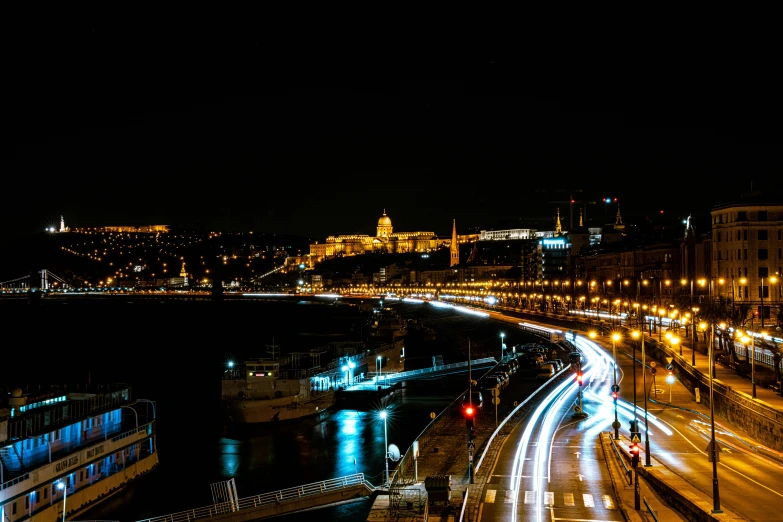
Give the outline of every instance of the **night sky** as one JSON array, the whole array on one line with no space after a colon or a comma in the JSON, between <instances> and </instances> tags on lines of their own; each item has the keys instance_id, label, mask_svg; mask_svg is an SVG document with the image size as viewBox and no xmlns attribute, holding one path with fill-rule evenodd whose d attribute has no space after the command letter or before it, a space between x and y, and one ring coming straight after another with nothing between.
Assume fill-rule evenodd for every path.
<instances>
[{"instance_id":1,"label":"night sky","mask_svg":"<svg viewBox=\"0 0 783 522\"><path fill-rule=\"evenodd\" d=\"M490 53L376 52L358 45L339 50L294 45L237 31L168 31L86 27L28 38L8 48L2 151L2 238L31 234L58 223L62 213L68 226L168 224L173 226L295 234L321 240L331 234L375 233L376 221L385 208L397 231L426 230L449 236L453 217L462 233L469 227L488 228L523 218L553 219L558 206L566 224L568 192L589 201L618 197L625 219L671 220L693 214L697 230L708 230L708 209L753 188L778 192L781 154L778 101L763 70L751 76L742 71L695 68L686 58L621 70L573 56L568 63L518 53L511 59ZM604 206L590 205L587 212L603 218Z\"/></svg>"}]
</instances>

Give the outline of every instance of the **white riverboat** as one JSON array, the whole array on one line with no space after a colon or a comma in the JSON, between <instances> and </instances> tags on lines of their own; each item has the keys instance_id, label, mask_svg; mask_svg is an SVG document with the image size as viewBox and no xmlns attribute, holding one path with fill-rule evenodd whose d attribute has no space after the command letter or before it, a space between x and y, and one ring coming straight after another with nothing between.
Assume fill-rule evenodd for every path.
<instances>
[{"instance_id":1,"label":"white riverboat","mask_svg":"<svg viewBox=\"0 0 783 522\"><path fill-rule=\"evenodd\" d=\"M326 372L318 363L322 352L316 350L308 353L296 353L277 358L255 358L238 365L230 363L224 374L222 382L222 407L226 420L231 424L256 424L292 420L315 415L326 416L335 402L335 381L338 376L336 372ZM310 365L301 366L309 357Z\"/></svg>"},{"instance_id":2,"label":"white riverboat","mask_svg":"<svg viewBox=\"0 0 783 522\"><path fill-rule=\"evenodd\" d=\"M41 522L56 522L78 516L125 488L128 484L156 468L158 457L155 435L155 403L133 398L131 388L123 383L75 391L54 388L47 392L30 394L18 388L0 399L0 512L2 522L30 521Z\"/></svg>"}]
</instances>

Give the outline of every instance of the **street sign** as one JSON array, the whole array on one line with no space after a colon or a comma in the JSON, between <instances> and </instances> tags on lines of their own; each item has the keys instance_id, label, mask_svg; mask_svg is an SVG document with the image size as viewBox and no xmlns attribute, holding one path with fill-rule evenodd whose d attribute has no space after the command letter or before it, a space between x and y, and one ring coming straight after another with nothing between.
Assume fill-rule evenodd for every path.
<instances>
[{"instance_id":1,"label":"street sign","mask_svg":"<svg viewBox=\"0 0 783 522\"><path fill-rule=\"evenodd\" d=\"M656 362L654 361L652 361L648 364L653 368L657 367L656 366Z\"/></svg>"},{"instance_id":2,"label":"street sign","mask_svg":"<svg viewBox=\"0 0 783 522\"><path fill-rule=\"evenodd\" d=\"M673 365L671 364L667 364L666 369L667 370L673 370Z\"/></svg>"},{"instance_id":3,"label":"street sign","mask_svg":"<svg viewBox=\"0 0 783 522\"><path fill-rule=\"evenodd\" d=\"M471 442L468 443L467 448L469 450L475 450L475 443L471 441Z\"/></svg>"},{"instance_id":4,"label":"street sign","mask_svg":"<svg viewBox=\"0 0 783 522\"><path fill-rule=\"evenodd\" d=\"M655 375L656 371L657 371L655 367L651 367L650 370L651 374Z\"/></svg>"},{"instance_id":5,"label":"street sign","mask_svg":"<svg viewBox=\"0 0 783 522\"><path fill-rule=\"evenodd\" d=\"M582 409L579 405L575 405L574 408L573 407L575 413L581 413Z\"/></svg>"},{"instance_id":6,"label":"street sign","mask_svg":"<svg viewBox=\"0 0 783 522\"><path fill-rule=\"evenodd\" d=\"M619 392L620 386L616 384L615 384L611 386L611 391L615 392Z\"/></svg>"},{"instance_id":7,"label":"street sign","mask_svg":"<svg viewBox=\"0 0 783 522\"><path fill-rule=\"evenodd\" d=\"M705 450L708 456L708 462L712 462L713 451L712 448L713 441L710 441L707 446ZM720 454L722 450L720 446L716 440L716 452L715 454L716 458L716 462L720 462Z\"/></svg>"},{"instance_id":8,"label":"street sign","mask_svg":"<svg viewBox=\"0 0 783 522\"><path fill-rule=\"evenodd\" d=\"M631 442L633 443L637 443L641 442L640 436L639 432L634 432L632 433Z\"/></svg>"},{"instance_id":9,"label":"street sign","mask_svg":"<svg viewBox=\"0 0 783 522\"><path fill-rule=\"evenodd\" d=\"M500 395L499 391L500 391L498 387L495 387L491 389L491 395L494 397L496 397Z\"/></svg>"},{"instance_id":10,"label":"street sign","mask_svg":"<svg viewBox=\"0 0 783 522\"><path fill-rule=\"evenodd\" d=\"M497 405L501 402L500 401L499 397L492 397L492 403L493 405Z\"/></svg>"},{"instance_id":11,"label":"street sign","mask_svg":"<svg viewBox=\"0 0 783 522\"><path fill-rule=\"evenodd\" d=\"M667 357L669 356L665 357L667 361L668 364L670 365L672 363L673 359L673 357Z\"/></svg>"}]
</instances>

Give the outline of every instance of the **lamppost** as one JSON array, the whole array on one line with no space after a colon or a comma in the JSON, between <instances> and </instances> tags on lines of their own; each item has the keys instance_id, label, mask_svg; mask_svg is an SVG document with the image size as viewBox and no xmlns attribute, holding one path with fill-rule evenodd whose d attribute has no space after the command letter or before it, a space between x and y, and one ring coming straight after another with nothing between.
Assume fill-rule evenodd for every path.
<instances>
[{"instance_id":1,"label":"lamppost","mask_svg":"<svg viewBox=\"0 0 783 522\"><path fill-rule=\"evenodd\" d=\"M713 471L713 508L712 513L717 514L722 513L720 506L719 484L717 470L717 447L715 439L714 401L713 392L713 374L710 370L709 387L710 409L711 430L710 453L710 459L712 463ZM709 352L710 360L714 359L713 358L714 333L715 329L714 324L710 324L710 343Z\"/></svg>"},{"instance_id":2,"label":"lamppost","mask_svg":"<svg viewBox=\"0 0 783 522\"><path fill-rule=\"evenodd\" d=\"M379 355L376 359L379 370L379 378L381 381L381 383L383 378L382 374L382 371L383 357Z\"/></svg>"},{"instance_id":3,"label":"lamppost","mask_svg":"<svg viewBox=\"0 0 783 522\"><path fill-rule=\"evenodd\" d=\"M745 346L746 350L746 357L751 357L751 371L752 393L752 398L756 398L755 368L755 343L752 338L746 335L744 335L740 338L740 342Z\"/></svg>"},{"instance_id":4,"label":"lamppost","mask_svg":"<svg viewBox=\"0 0 783 522\"><path fill-rule=\"evenodd\" d=\"M695 356L696 344L696 340L697 336L696 332L695 317L697 313L700 309L699 307L692 307L692 317L691 315L692 322L692 367L696 369L696 360Z\"/></svg>"},{"instance_id":5,"label":"lamppost","mask_svg":"<svg viewBox=\"0 0 783 522\"><path fill-rule=\"evenodd\" d=\"M504 342L503 342L505 335L505 333L501 333L500 335L501 339L501 356L500 360L501 362L503 361L504 351Z\"/></svg>"},{"instance_id":6,"label":"lamppost","mask_svg":"<svg viewBox=\"0 0 783 522\"><path fill-rule=\"evenodd\" d=\"M66 483L62 480L61 480L57 482L57 488L61 490L63 490L63 510L62 521L65 522L66 514L67 489L67 487Z\"/></svg>"},{"instance_id":7,"label":"lamppost","mask_svg":"<svg viewBox=\"0 0 783 522\"><path fill-rule=\"evenodd\" d=\"M617 369L616 346L616 342L621 339L620 333L612 333L612 340L614 367L614 379L613 390L617 392ZM618 420L617 405L617 401L615 398L614 405L614 421L613 425L615 432L615 440L619 440L619 430L620 424Z\"/></svg>"},{"instance_id":8,"label":"lamppost","mask_svg":"<svg viewBox=\"0 0 783 522\"><path fill-rule=\"evenodd\" d=\"M388 415L387 410L381 410L380 415L384 422L384 440L385 462L385 485L388 486L389 484L389 455L388 450L387 427L387 417Z\"/></svg>"},{"instance_id":9,"label":"lamppost","mask_svg":"<svg viewBox=\"0 0 783 522\"><path fill-rule=\"evenodd\" d=\"M641 351L643 379L644 403L645 440L645 467L651 466L649 435L648 424L647 401L646 372L646 359L644 337L644 328L643 325L641 331L635 331L631 333L634 338L640 338L641 344ZM634 421L636 416L636 381L635 383L636 376L635 363L636 365L635 354L635 345L634 347Z\"/></svg>"}]
</instances>

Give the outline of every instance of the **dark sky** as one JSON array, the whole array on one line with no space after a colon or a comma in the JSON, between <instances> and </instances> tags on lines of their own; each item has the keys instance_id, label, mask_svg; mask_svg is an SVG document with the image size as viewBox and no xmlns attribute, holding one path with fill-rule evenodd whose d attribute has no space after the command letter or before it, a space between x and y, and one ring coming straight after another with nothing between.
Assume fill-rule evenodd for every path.
<instances>
[{"instance_id":1,"label":"dark sky","mask_svg":"<svg viewBox=\"0 0 783 522\"><path fill-rule=\"evenodd\" d=\"M330 234L371 233L385 208L397 231L427 230L448 236L453 217L461 230L469 226L488 227L521 217L553 217L558 206L567 217L567 205L554 203L578 189L586 200L617 196L624 216L677 217L689 214L705 229L709 209L753 188L778 192L781 151L779 96L774 92L773 71L732 68L717 61L695 65L686 56L633 67L571 56L568 62L522 54L419 52L386 50L381 54L357 44L341 50L322 49L315 43L300 47L238 31L190 31L126 30L84 27L16 41L7 48L2 156L2 236L28 234L58 223L61 213L69 226L168 224L175 226L288 233L321 239ZM604 208L595 204L588 212L603 214Z\"/></svg>"}]
</instances>

